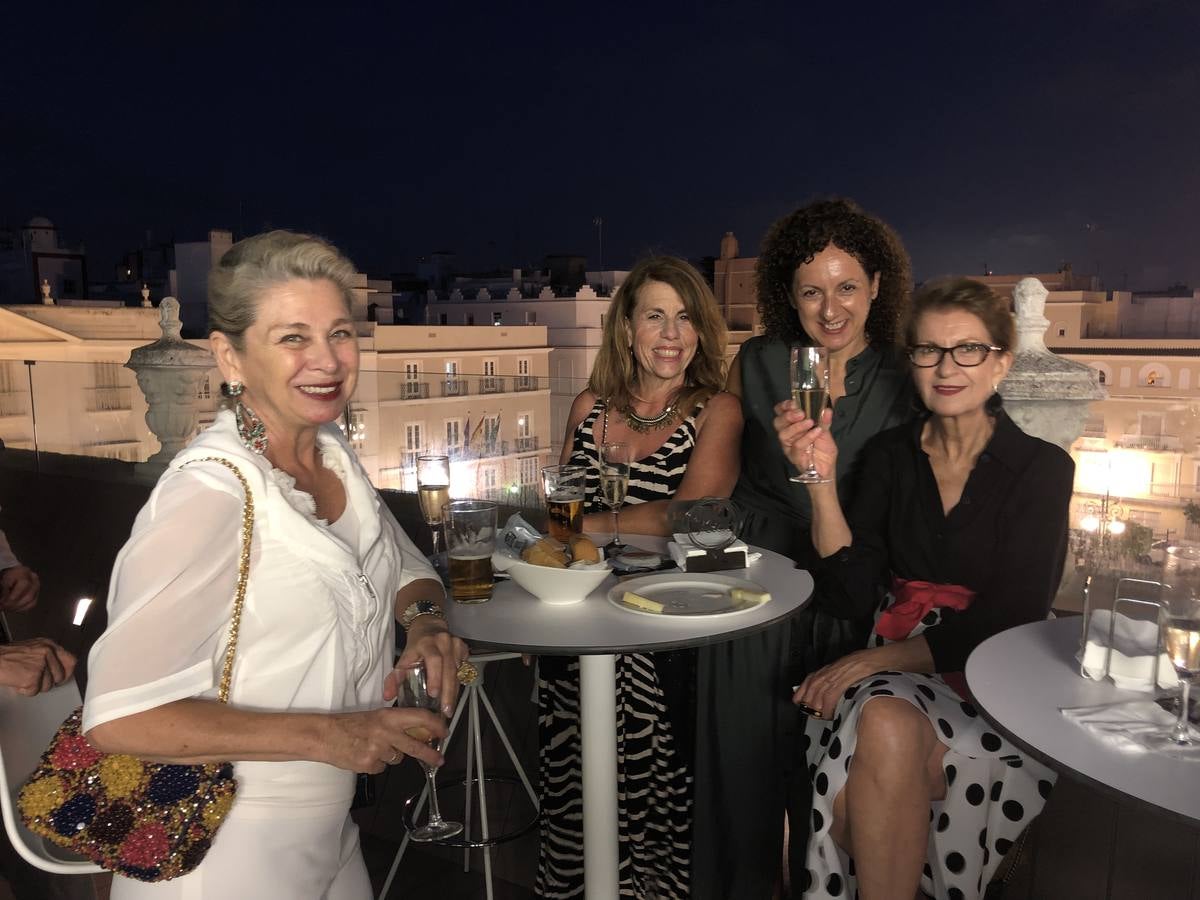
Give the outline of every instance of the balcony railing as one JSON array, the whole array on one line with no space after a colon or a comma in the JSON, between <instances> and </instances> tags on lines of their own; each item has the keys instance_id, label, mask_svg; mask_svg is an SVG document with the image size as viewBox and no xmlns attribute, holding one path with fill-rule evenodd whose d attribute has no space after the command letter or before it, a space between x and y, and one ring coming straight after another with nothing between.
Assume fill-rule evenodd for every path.
<instances>
[{"instance_id":1,"label":"balcony railing","mask_svg":"<svg viewBox=\"0 0 1200 900\"><path fill-rule=\"evenodd\" d=\"M1116 446L1121 448L1165 452L1174 452L1182 450L1182 442L1179 436L1169 435L1124 434L1116 441Z\"/></svg>"},{"instance_id":2,"label":"balcony railing","mask_svg":"<svg viewBox=\"0 0 1200 900\"><path fill-rule=\"evenodd\" d=\"M104 386L87 388L86 401L87 411L92 412L127 411L131 410L131 387Z\"/></svg>"},{"instance_id":3,"label":"balcony railing","mask_svg":"<svg viewBox=\"0 0 1200 900\"><path fill-rule=\"evenodd\" d=\"M466 379L457 378L452 379L447 379L442 382L442 397L454 397L465 396L469 393Z\"/></svg>"},{"instance_id":4,"label":"balcony railing","mask_svg":"<svg viewBox=\"0 0 1200 900\"><path fill-rule=\"evenodd\" d=\"M518 375L514 380L514 391L532 391L538 389L538 377L530 375Z\"/></svg>"},{"instance_id":5,"label":"balcony railing","mask_svg":"<svg viewBox=\"0 0 1200 900\"><path fill-rule=\"evenodd\" d=\"M538 437L535 435L526 435L524 436L518 436L515 441L515 452L524 452L533 451L538 449Z\"/></svg>"},{"instance_id":6,"label":"balcony railing","mask_svg":"<svg viewBox=\"0 0 1200 900\"><path fill-rule=\"evenodd\" d=\"M405 400L429 399L429 385L423 382L407 381L402 384L402 394L401 398Z\"/></svg>"},{"instance_id":7,"label":"balcony railing","mask_svg":"<svg viewBox=\"0 0 1200 900\"><path fill-rule=\"evenodd\" d=\"M505 377L489 376L482 376L479 381L479 394L492 394L505 392Z\"/></svg>"}]
</instances>

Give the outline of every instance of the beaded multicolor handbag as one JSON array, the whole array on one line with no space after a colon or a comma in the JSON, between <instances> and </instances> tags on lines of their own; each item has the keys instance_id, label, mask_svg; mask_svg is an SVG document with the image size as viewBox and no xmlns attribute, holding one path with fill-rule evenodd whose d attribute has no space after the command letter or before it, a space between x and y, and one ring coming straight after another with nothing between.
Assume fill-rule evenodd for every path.
<instances>
[{"instance_id":1,"label":"beaded multicolor handbag","mask_svg":"<svg viewBox=\"0 0 1200 900\"><path fill-rule=\"evenodd\" d=\"M104 753L92 747L80 731L81 709L76 709L59 729L37 768L20 791L17 805L29 830L120 875L148 882L166 881L188 873L201 864L215 833L231 807L237 790L231 762L185 765L148 763L129 755ZM238 580L218 696L219 702L227 703L248 576L254 515L253 498L245 478L233 463L221 457L205 457L228 467L238 478L245 493L243 509Z\"/></svg>"}]
</instances>

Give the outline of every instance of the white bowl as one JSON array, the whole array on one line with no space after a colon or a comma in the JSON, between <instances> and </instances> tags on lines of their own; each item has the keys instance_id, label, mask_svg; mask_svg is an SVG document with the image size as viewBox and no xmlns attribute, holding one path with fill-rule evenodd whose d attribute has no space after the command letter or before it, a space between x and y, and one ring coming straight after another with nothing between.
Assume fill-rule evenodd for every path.
<instances>
[{"instance_id":1,"label":"white bowl","mask_svg":"<svg viewBox=\"0 0 1200 900\"><path fill-rule=\"evenodd\" d=\"M506 569L508 575L519 585L545 603L555 605L566 605L580 602L601 584L612 572L605 561L585 567L563 569L536 565L521 561L514 561Z\"/></svg>"}]
</instances>

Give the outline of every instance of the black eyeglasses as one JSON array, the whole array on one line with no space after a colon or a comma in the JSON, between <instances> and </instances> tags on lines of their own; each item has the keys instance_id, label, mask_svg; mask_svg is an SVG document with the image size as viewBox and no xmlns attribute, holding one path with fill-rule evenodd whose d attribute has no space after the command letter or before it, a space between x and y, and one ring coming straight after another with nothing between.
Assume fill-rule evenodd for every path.
<instances>
[{"instance_id":1,"label":"black eyeglasses","mask_svg":"<svg viewBox=\"0 0 1200 900\"><path fill-rule=\"evenodd\" d=\"M914 366L925 368L937 367L940 363L948 352L956 364L963 367L974 367L983 363L991 351L1003 352L1005 348L983 343L971 342L949 347L945 347L929 344L920 344L909 348L908 355Z\"/></svg>"}]
</instances>

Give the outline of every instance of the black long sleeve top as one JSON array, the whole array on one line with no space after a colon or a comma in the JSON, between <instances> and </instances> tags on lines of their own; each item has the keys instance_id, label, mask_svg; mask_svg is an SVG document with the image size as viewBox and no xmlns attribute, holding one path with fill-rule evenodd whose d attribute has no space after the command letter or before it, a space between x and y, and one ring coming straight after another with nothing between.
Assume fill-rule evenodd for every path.
<instances>
[{"instance_id":1,"label":"black long sleeve top","mask_svg":"<svg viewBox=\"0 0 1200 900\"><path fill-rule=\"evenodd\" d=\"M1045 617L1060 582L1065 555L1074 463L1061 448L1023 433L1002 410L997 414L994 433L972 469L958 504L945 515L933 471L920 442L924 418L881 433L865 447L861 479L847 517L853 543L820 561L815 573L822 587L818 602L831 614L849 618L871 613L893 577L964 586L976 593L972 604L964 611L943 610L941 623L924 631L938 672L961 672L971 651L986 638L1008 628Z\"/></svg>"}]
</instances>

